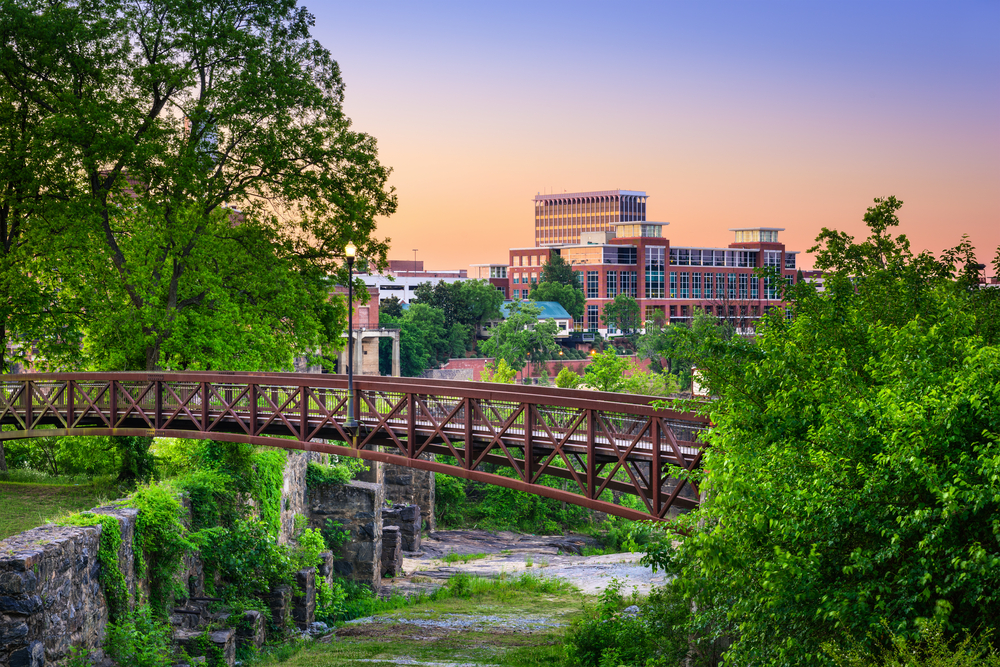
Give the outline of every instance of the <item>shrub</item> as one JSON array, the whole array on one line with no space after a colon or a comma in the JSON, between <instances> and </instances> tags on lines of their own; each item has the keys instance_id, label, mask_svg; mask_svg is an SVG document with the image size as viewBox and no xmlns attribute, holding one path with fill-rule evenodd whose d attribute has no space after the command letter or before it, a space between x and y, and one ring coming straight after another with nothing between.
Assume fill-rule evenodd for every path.
<instances>
[{"instance_id":1,"label":"shrub","mask_svg":"<svg viewBox=\"0 0 1000 667\"><path fill-rule=\"evenodd\" d=\"M458 526L464 521L464 511L466 507L466 494L463 482L458 478L440 473L435 473L435 514L438 522L443 526Z\"/></svg>"},{"instance_id":2,"label":"shrub","mask_svg":"<svg viewBox=\"0 0 1000 667\"><path fill-rule=\"evenodd\" d=\"M564 368L560 370L555 379L555 385L559 388L576 388L582 381L581 377L576 373L567 368Z\"/></svg>"},{"instance_id":3,"label":"shrub","mask_svg":"<svg viewBox=\"0 0 1000 667\"><path fill-rule=\"evenodd\" d=\"M170 626L156 619L148 606L143 605L137 608L135 612L124 617L117 622L108 624L103 646L108 655L118 664L134 667L166 667L172 664L171 645L171 631Z\"/></svg>"}]
</instances>

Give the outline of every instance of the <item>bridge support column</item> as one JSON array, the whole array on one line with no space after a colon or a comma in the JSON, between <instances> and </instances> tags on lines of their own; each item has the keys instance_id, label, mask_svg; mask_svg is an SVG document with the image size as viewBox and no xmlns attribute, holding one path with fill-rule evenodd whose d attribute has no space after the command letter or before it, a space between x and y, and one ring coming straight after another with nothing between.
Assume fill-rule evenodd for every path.
<instances>
[{"instance_id":1,"label":"bridge support column","mask_svg":"<svg viewBox=\"0 0 1000 667\"><path fill-rule=\"evenodd\" d=\"M385 497L395 504L416 505L420 507L423 528L432 531L436 530L436 521L434 513L435 489L435 479L434 472L401 466L386 464L384 476ZM419 458L426 460L433 460L433 454L423 454Z\"/></svg>"},{"instance_id":2,"label":"bridge support column","mask_svg":"<svg viewBox=\"0 0 1000 667\"><path fill-rule=\"evenodd\" d=\"M401 357L400 346L400 332L395 330L392 340L392 376L397 377L401 376L401 366L400 361Z\"/></svg>"}]
</instances>

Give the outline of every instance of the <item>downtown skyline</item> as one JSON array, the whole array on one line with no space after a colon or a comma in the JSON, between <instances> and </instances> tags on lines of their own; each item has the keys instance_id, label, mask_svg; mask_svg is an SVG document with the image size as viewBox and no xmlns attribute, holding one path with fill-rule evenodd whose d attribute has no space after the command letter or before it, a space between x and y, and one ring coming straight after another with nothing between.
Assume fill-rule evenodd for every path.
<instances>
[{"instance_id":1,"label":"downtown skyline","mask_svg":"<svg viewBox=\"0 0 1000 667\"><path fill-rule=\"evenodd\" d=\"M329 2L306 6L317 15L314 33L340 63L346 85L345 108L357 129L374 135L399 197L399 211L379 223L378 235L392 238L390 258L412 259L414 247L428 268L465 268L470 264L506 261L508 248L534 245L533 198L538 194L621 188L648 192L648 220L671 223L665 232L673 244L729 245L733 227L780 226L788 248L805 251L824 225L865 237L862 215L874 198L894 195L904 201L899 232L908 234L915 250L939 252L969 234L982 262L989 262L1000 242L1000 89L1000 3L946 3L657 3L608 6L582 3L510 4L484 7L442 3L420 5Z\"/></svg>"}]
</instances>

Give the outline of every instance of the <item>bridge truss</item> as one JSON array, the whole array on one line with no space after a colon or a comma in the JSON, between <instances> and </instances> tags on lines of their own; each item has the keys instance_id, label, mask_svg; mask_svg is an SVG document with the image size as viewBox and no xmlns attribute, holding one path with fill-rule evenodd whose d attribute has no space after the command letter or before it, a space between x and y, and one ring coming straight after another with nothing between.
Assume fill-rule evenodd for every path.
<instances>
[{"instance_id":1,"label":"bridge truss","mask_svg":"<svg viewBox=\"0 0 1000 667\"><path fill-rule=\"evenodd\" d=\"M231 441L355 457L433 471L516 489L632 519L667 519L671 512L696 508L700 490L690 475L700 464L704 446L698 436L709 427L708 420L691 413L654 409L650 397L577 390L415 378L355 376L355 431L344 428L348 407L347 376L335 375L216 372L198 373L123 373L10 374L0 377L0 424L6 425L2 439L79 435L139 435ZM610 502L610 491L631 494L641 498L644 510L635 510ZM560 489L541 483L544 475L565 480Z\"/></svg>"}]
</instances>

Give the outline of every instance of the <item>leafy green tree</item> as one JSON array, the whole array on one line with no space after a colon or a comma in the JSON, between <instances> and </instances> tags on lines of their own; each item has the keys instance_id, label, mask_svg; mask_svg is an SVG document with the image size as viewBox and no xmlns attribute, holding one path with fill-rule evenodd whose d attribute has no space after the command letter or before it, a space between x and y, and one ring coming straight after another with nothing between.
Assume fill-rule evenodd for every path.
<instances>
[{"instance_id":1,"label":"leafy green tree","mask_svg":"<svg viewBox=\"0 0 1000 667\"><path fill-rule=\"evenodd\" d=\"M481 380L484 382L490 382L510 384L514 381L517 371L509 366L505 359L500 359L499 362L491 363L487 364L481 374Z\"/></svg>"},{"instance_id":2,"label":"leafy green tree","mask_svg":"<svg viewBox=\"0 0 1000 667\"><path fill-rule=\"evenodd\" d=\"M549 358L558 352L558 344L554 341L558 328L554 320L539 321L540 309L531 303L514 301L509 304L506 317L501 323L490 330L491 336L481 344L482 351L487 355L504 361L517 372L523 369L529 358Z\"/></svg>"},{"instance_id":3,"label":"leafy green tree","mask_svg":"<svg viewBox=\"0 0 1000 667\"><path fill-rule=\"evenodd\" d=\"M582 381L580 375L567 368L562 368L556 376L555 381L556 388L568 388L570 389L577 388Z\"/></svg>"},{"instance_id":4,"label":"leafy green tree","mask_svg":"<svg viewBox=\"0 0 1000 667\"><path fill-rule=\"evenodd\" d=\"M569 314L575 321L582 321L585 303L586 299L583 292L578 288L558 282L541 282L533 287L529 296L531 300L558 302Z\"/></svg>"},{"instance_id":5,"label":"leafy green tree","mask_svg":"<svg viewBox=\"0 0 1000 667\"><path fill-rule=\"evenodd\" d=\"M444 312L446 328L450 330L457 324L464 325L473 335L489 321L500 318L500 306L503 302L503 294L486 280L469 280L450 283L442 281L435 284L429 282L418 284L413 292L417 302L427 304Z\"/></svg>"},{"instance_id":6,"label":"leafy green tree","mask_svg":"<svg viewBox=\"0 0 1000 667\"><path fill-rule=\"evenodd\" d=\"M625 384L625 372L629 366L628 360L617 355L613 349L607 349L602 353L594 356L592 363L586 367L583 379L585 384L599 391L612 392L621 391Z\"/></svg>"},{"instance_id":7,"label":"leafy green tree","mask_svg":"<svg viewBox=\"0 0 1000 667\"><path fill-rule=\"evenodd\" d=\"M625 335L638 331L641 326L640 309L636 300L631 296L624 294L618 294L612 302L606 303L601 317L605 327L616 329Z\"/></svg>"},{"instance_id":8,"label":"leafy green tree","mask_svg":"<svg viewBox=\"0 0 1000 667\"><path fill-rule=\"evenodd\" d=\"M557 283L569 286L577 290L582 290L579 274L556 252L552 252L548 260L542 266L540 283Z\"/></svg>"},{"instance_id":9,"label":"leafy green tree","mask_svg":"<svg viewBox=\"0 0 1000 667\"><path fill-rule=\"evenodd\" d=\"M60 299L78 298L85 316L91 366L120 369L288 367L292 352L307 352L340 339L324 340L325 328L314 306L328 302L313 274L344 273L337 258L346 242L352 239L367 260L384 266L385 244L373 237L376 216L392 213L396 204L372 137L352 131L342 109L343 87L336 61L308 35L312 17L289 1L255 3L237 12L218 0L184 8L164 0L50 5L39 1L4 0L0 6L0 79L5 80L4 114L26 114L29 133L16 140L27 147L46 142L44 157L57 187L30 180L25 196L7 197L28 232L45 220L61 226L66 252L45 253L45 261L29 267L42 295L15 308L50 307L52 287L58 283ZM12 162L30 153L22 149Z\"/></svg>"},{"instance_id":10,"label":"leafy green tree","mask_svg":"<svg viewBox=\"0 0 1000 667\"><path fill-rule=\"evenodd\" d=\"M401 318L386 317L384 321L388 324L396 324L400 326L400 371L403 376L418 377L426 370L448 359L450 352L450 345L445 325L445 318L442 311L424 303L412 303Z\"/></svg>"},{"instance_id":11,"label":"leafy green tree","mask_svg":"<svg viewBox=\"0 0 1000 667\"><path fill-rule=\"evenodd\" d=\"M403 314L402 302L397 296L393 296L381 301L379 305L380 320L381 322L382 317L387 316L394 318L400 318Z\"/></svg>"},{"instance_id":12,"label":"leafy green tree","mask_svg":"<svg viewBox=\"0 0 1000 667\"><path fill-rule=\"evenodd\" d=\"M691 335L689 352L715 397L705 408L716 426L709 436L700 486L708 498L697 512L680 522L687 530L676 549L664 543L649 552L648 560L680 575L704 628L726 618L734 641L727 660L737 664L829 664L821 647L845 643L876 655L898 638L920 640L920 629L933 621L951 638L984 633L1000 615L1000 498L996 492L1000 461L1000 340L979 320L997 317L995 297L986 297L966 280L969 252L911 253L905 236L890 237L900 202L890 198L876 201L864 218L872 234L862 243L825 228L818 238L817 261L827 269L823 294L804 282L787 290L795 318L770 317L754 339L724 338L717 327L701 338Z\"/></svg>"}]
</instances>

